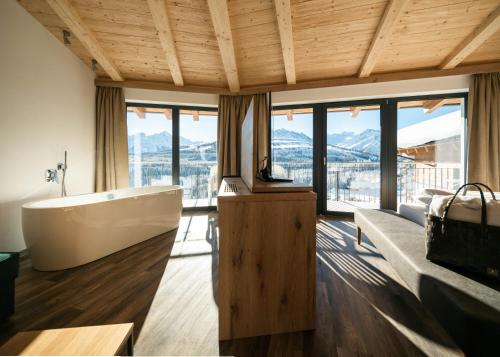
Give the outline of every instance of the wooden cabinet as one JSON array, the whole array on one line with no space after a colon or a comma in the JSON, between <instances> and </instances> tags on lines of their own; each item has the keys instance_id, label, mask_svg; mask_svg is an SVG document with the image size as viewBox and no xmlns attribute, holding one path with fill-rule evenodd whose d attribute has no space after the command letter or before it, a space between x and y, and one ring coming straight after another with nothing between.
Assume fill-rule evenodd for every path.
<instances>
[{"instance_id":1,"label":"wooden cabinet","mask_svg":"<svg viewBox=\"0 0 500 357\"><path fill-rule=\"evenodd\" d=\"M218 197L219 215L219 289L218 293L219 315L219 335L221 340L312 329L314 328L315 303L315 267L316 247L315 238L316 216L316 194L311 191L252 193L240 178L225 178L221 186Z\"/></svg>"}]
</instances>

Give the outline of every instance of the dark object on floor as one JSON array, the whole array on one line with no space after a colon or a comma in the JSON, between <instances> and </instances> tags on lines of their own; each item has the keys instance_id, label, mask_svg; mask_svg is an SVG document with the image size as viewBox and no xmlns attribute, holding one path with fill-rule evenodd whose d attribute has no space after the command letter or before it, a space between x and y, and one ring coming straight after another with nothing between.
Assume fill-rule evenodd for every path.
<instances>
[{"instance_id":1,"label":"dark object on floor","mask_svg":"<svg viewBox=\"0 0 500 357\"><path fill-rule=\"evenodd\" d=\"M498 351L498 342L500 338L500 282L481 280L465 274L434 263L426 259L425 236L425 228L400 216L395 211L381 210L357 209L354 215L355 222L358 227L376 246L379 251L406 283L411 291L436 318L449 334L467 355L475 356L480 355L490 355L491 351Z\"/></svg>"},{"instance_id":2,"label":"dark object on floor","mask_svg":"<svg viewBox=\"0 0 500 357\"><path fill-rule=\"evenodd\" d=\"M19 253L0 253L0 323L6 320L14 313L15 307L15 279L18 275L19 271Z\"/></svg>"},{"instance_id":3,"label":"dark object on floor","mask_svg":"<svg viewBox=\"0 0 500 357\"><path fill-rule=\"evenodd\" d=\"M500 227L488 225L487 218L487 206L482 186L488 189L494 200L496 200L495 195L487 185L472 183L461 186L447 204L444 211L443 217L434 216L429 214L427 220L427 228L426 245L427 251L426 256L429 260L440 263L445 263L500 280ZM448 217L449 211L457 195L468 186L472 186L477 188L480 194L481 200L481 224L454 220Z\"/></svg>"}]
</instances>

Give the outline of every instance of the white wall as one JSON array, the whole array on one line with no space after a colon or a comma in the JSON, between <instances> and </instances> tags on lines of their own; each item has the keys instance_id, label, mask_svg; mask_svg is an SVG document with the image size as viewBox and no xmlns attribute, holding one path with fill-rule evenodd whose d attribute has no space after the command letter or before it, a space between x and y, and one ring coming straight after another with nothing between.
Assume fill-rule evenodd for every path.
<instances>
[{"instance_id":1,"label":"white wall","mask_svg":"<svg viewBox=\"0 0 500 357\"><path fill-rule=\"evenodd\" d=\"M195 93L175 91L138 89L136 88L124 88L124 94L127 102L154 104L161 104L182 105L193 106L216 107L218 106L218 94Z\"/></svg>"},{"instance_id":2,"label":"white wall","mask_svg":"<svg viewBox=\"0 0 500 357\"><path fill-rule=\"evenodd\" d=\"M356 100L411 96L461 92L468 91L470 76L466 75L454 76L430 78L388 82L352 85L324 88L277 92L272 94L273 104L279 105L326 102Z\"/></svg>"},{"instance_id":3,"label":"white wall","mask_svg":"<svg viewBox=\"0 0 500 357\"><path fill-rule=\"evenodd\" d=\"M376 83L343 86L324 88L277 92L272 93L273 105L281 105L341 101L371 99L380 98L461 92L468 91L470 76L466 75L454 76ZM214 107L218 105L218 96L214 94L206 94L182 92L128 88L124 90L126 101L145 103L208 106Z\"/></svg>"},{"instance_id":4,"label":"white wall","mask_svg":"<svg viewBox=\"0 0 500 357\"><path fill-rule=\"evenodd\" d=\"M94 187L94 162L95 140L94 107L94 75L83 63L57 40L14 0L1 0L0 8L0 144L0 251L18 251L25 248L21 228L21 203L59 195L60 185L43 181L45 169L56 167L57 163L63 160L64 150L68 151L67 191L70 195L92 192Z\"/></svg>"}]
</instances>

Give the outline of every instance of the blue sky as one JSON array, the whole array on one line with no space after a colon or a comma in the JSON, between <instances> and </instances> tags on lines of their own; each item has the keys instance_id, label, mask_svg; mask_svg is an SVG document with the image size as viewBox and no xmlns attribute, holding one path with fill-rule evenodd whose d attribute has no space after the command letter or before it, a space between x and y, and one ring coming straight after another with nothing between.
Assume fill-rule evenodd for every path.
<instances>
[{"instance_id":1,"label":"blue sky","mask_svg":"<svg viewBox=\"0 0 500 357\"><path fill-rule=\"evenodd\" d=\"M352 118L349 112L329 112L327 118L327 134L349 131L359 133L367 129L380 129L379 110L364 110L359 113L357 117ZM200 116L197 122L193 121L191 115L180 115L180 135L193 141L198 141L211 142L216 140L217 134L217 120L215 116ZM149 135L165 131L172 133L172 121L166 119L162 113L147 113L145 119L138 118L135 113L129 112L127 114L129 134L135 134L141 132ZM424 113L421 108L406 108L398 110L398 129L440 116L455 111L460 110L460 106L457 105L453 106L444 106L429 114ZM287 121L287 115L273 116L272 129L276 130L281 128L306 134L307 136L312 137L313 130L312 123L312 114L297 114L292 121Z\"/></svg>"},{"instance_id":2,"label":"blue sky","mask_svg":"<svg viewBox=\"0 0 500 357\"><path fill-rule=\"evenodd\" d=\"M329 112L327 116L327 134L347 132L359 133L365 130L370 129L380 130L380 114L379 110L364 110L359 113L357 117L352 118L350 112ZM404 108L398 110L398 129L424 121L455 111L460 110L460 106L444 106L429 114L424 113L422 108ZM273 131L281 128L293 131L301 132L311 137L313 132L312 123L312 114L295 114L293 121L288 121L286 115L273 116Z\"/></svg>"},{"instance_id":3,"label":"blue sky","mask_svg":"<svg viewBox=\"0 0 500 357\"><path fill-rule=\"evenodd\" d=\"M217 117L213 116L199 116L199 121L193 121L191 115L184 115L180 114L180 135L183 137L193 141L199 141L212 142L216 140L217 132ZM128 111L127 116L128 133L131 135L141 132L150 135L165 131L172 133L172 121L166 119L162 113L147 113L145 119L138 118L136 114Z\"/></svg>"}]
</instances>

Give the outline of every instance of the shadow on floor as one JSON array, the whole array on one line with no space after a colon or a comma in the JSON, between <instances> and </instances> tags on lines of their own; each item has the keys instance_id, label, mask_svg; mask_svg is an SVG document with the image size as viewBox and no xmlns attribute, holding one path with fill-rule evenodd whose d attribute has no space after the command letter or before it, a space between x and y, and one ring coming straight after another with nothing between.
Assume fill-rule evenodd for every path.
<instances>
[{"instance_id":1,"label":"shadow on floor","mask_svg":"<svg viewBox=\"0 0 500 357\"><path fill-rule=\"evenodd\" d=\"M173 231L164 234L80 267L54 272L41 272L32 270L28 256L22 260L20 277L16 280L16 313L1 326L0 343L2 343L19 331L47 329L130 322L134 322L134 334L138 337L168 262L177 231Z\"/></svg>"},{"instance_id":2,"label":"shadow on floor","mask_svg":"<svg viewBox=\"0 0 500 357\"><path fill-rule=\"evenodd\" d=\"M285 355L312 356L361 355L370 354L391 356L410 355L444 355L462 354L456 346L432 317L422 307L416 298L407 289L391 276L385 273L388 264L370 242L359 249L355 244L355 227L351 222L321 220L317 226L317 272L316 305L316 330L310 331L223 341L219 343L220 353L224 355L246 356ZM377 266L373 265L370 261L377 262Z\"/></svg>"}]
</instances>

